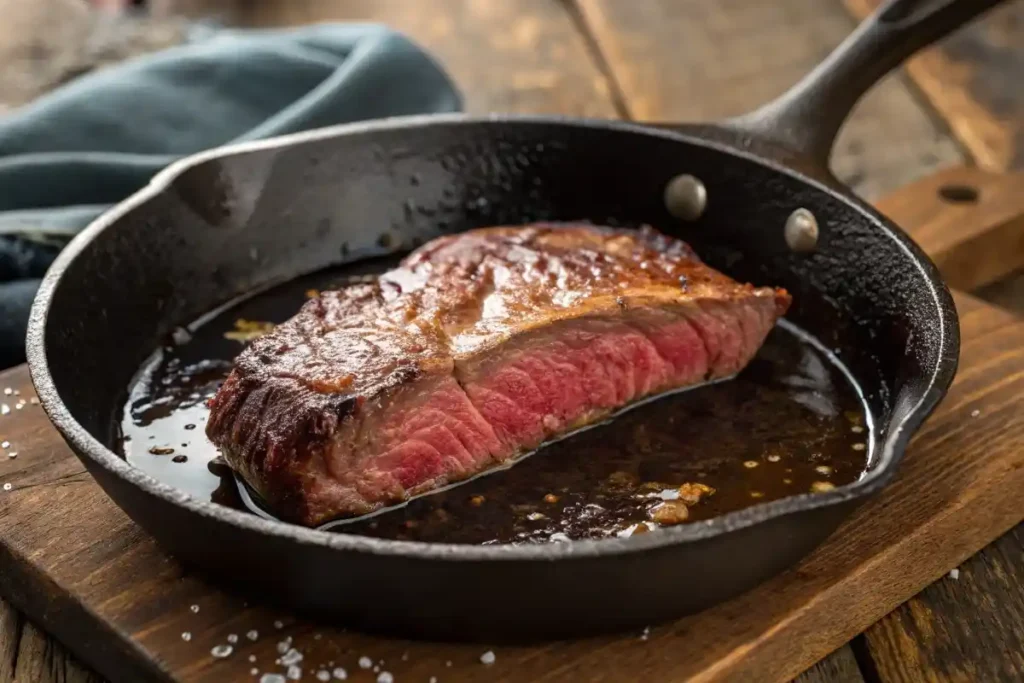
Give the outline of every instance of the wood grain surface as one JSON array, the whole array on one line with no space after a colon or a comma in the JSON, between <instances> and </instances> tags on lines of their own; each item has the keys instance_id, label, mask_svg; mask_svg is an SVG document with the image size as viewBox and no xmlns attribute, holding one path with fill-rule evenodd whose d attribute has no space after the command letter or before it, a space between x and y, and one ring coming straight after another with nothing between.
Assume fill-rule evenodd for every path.
<instances>
[{"instance_id":1,"label":"wood grain surface","mask_svg":"<svg viewBox=\"0 0 1024 683\"><path fill-rule=\"evenodd\" d=\"M1024 90L1021 86L1024 69L1024 0L1015 0L988 13L978 21L910 60L906 67L913 80L981 168L993 171L1024 168ZM857 18L864 17L879 5L882 0L844 0Z\"/></svg>"},{"instance_id":2,"label":"wood grain surface","mask_svg":"<svg viewBox=\"0 0 1024 683\"><path fill-rule=\"evenodd\" d=\"M928 588L868 631L867 644L876 675L883 681L897 683L914 683L920 681L945 681L968 682L1024 680L1024 590L1024 525L1018 527L959 567L955 577L947 576Z\"/></svg>"},{"instance_id":3,"label":"wood grain surface","mask_svg":"<svg viewBox=\"0 0 1024 683\"><path fill-rule=\"evenodd\" d=\"M499 3L477 0L433 0L429 2L410 2L406 0L270 0L252 3L236 16L243 23L261 26L289 25L319 21L383 21L407 34L436 55L465 95L468 112L556 113L592 117L616 117L605 78L588 55L587 45L563 6L554 0L503 0Z\"/></svg>"},{"instance_id":4,"label":"wood grain surface","mask_svg":"<svg viewBox=\"0 0 1024 683\"><path fill-rule=\"evenodd\" d=\"M993 174L974 167L961 166L948 169L901 188L884 198L879 207L898 224L911 226L911 235L933 259L949 286L968 291L1001 281L1024 267L1024 173Z\"/></svg>"},{"instance_id":5,"label":"wood grain surface","mask_svg":"<svg viewBox=\"0 0 1024 683\"><path fill-rule=\"evenodd\" d=\"M856 25L838 1L790 0L783 2L752 2L748 0L645 0L639 3L616 0L578 0L580 10L622 93L631 116L639 120L674 121L702 121L719 119L749 111L777 96L822 60ZM963 159L955 142L921 107L898 73L875 87L860 103L841 132L833 154L832 166L837 176L870 200Z\"/></svg>"}]
</instances>

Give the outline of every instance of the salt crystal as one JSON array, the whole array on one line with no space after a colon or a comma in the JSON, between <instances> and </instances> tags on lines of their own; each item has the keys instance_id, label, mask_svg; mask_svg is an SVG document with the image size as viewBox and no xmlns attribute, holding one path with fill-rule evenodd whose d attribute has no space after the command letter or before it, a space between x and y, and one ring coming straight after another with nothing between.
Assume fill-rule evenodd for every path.
<instances>
[{"instance_id":1,"label":"salt crystal","mask_svg":"<svg viewBox=\"0 0 1024 683\"><path fill-rule=\"evenodd\" d=\"M316 677L319 681L323 681L325 682L330 680L331 676L330 672L326 670L320 670L316 673Z\"/></svg>"},{"instance_id":2,"label":"salt crystal","mask_svg":"<svg viewBox=\"0 0 1024 683\"><path fill-rule=\"evenodd\" d=\"M15 396L19 396L20 394L20 390L14 388L13 393Z\"/></svg>"},{"instance_id":3,"label":"salt crystal","mask_svg":"<svg viewBox=\"0 0 1024 683\"><path fill-rule=\"evenodd\" d=\"M296 665L293 665L288 667L287 674L287 678L293 680L297 680L301 679L302 675L302 668Z\"/></svg>"},{"instance_id":4,"label":"salt crystal","mask_svg":"<svg viewBox=\"0 0 1024 683\"><path fill-rule=\"evenodd\" d=\"M8 454L8 458L13 459L17 457L18 456L18 452L14 451L10 451Z\"/></svg>"},{"instance_id":5,"label":"salt crystal","mask_svg":"<svg viewBox=\"0 0 1024 683\"><path fill-rule=\"evenodd\" d=\"M431 676L429 680L429 683L437 683L437 677L435 676Z\"/></svg>"},{"instance_id":6,"label":"salt crystal","mask_svg":"<svg viewBox=\"0 0 1024 683\"><path fill-rule=\"evenodd\" d=\"M0 404L0 415L7 415L10 411L10 407L5 403L4 404Z\"/></svg>"},{"instance_id":7,"label":"salt crystal","mask_svg":"<svg viewBox=\"0 0 1024 683\"><path fill-rule=\"evenodd\" d=\"M29 400L30 403L34 405L38 405L40 400L36 397L31 397Z\"/></svg>"},{"instance_id":8,"label":"salt crystal","mask_svg":"<svg viewBox=\"0 0 1024 683\"><path fill-rule=\"evenodd\" d=\"M250 670L250 674L251 676L255 676L258 675L259 671L258 669L254 667Z\"/></svg>"},{"instance_id":9,"label":"salt crystal","mask_svg":"<svg viewBox=\"0 0 1024 683\"><path fill-rule=\"evenodd\" d=\"M314 636L314 640L321 640L322 638L322 634L320 633L315 633Z\"/></svg>"},{"instance_id":10,"label":"salt crystal","mask_svg":"<svg viewBox=\"0 0 1024 683\"><path fill-rule=\"evenodd\" d=\"M237 634L228 634L227 639L228 643L235 644L238 642L238 638Z\"/></svg>"},{"instance_id":11,"label":"salt crystal","mask_svg":"<svg viewBox=\"0 0 1024 683\"><path fill-rule=\"evenodd\" d=\"M445 665L447 667L451 667L452 665L452 661L450 660L446 660Z\"/></svg>"},{"instance_id":12,"label":"salt crystal","mask_svg":"<svg viewBox=\"0 0 1024 683\"><path fill-rule=\"evenodd\" d=\"M283 627L283 622L279 620L275 620L273 624L276 629L282 629Z\"/></svg>"},{"instance_id":13,"label":"salt crystal","mask_svg":"<svg viewBox=\"0 0 1024 683\"><path fill-rule=\"evenodd\" d=\"M493 651L487 651L480 656L480 660L483 664L487 665L491 665L496 661L496 657Z\"/></svg>"},{"instance_id":14,"label":"salt crystal","mask_svg":"<svg viewBox=\"0 0 1024 683\"><path fill-rule=\"evenodd\" d=\"M192 636L191 633L186 631L181 634L181 637L183 641L188 642L190 641Z\"/></svg>"},{"instance_id":15,"label":"salt crystal","mask_svg":"<svg viewBox=\"0 0 1024 683\"><path fill-rule=\"evenodd\" d=\"M650 633L650 627L648 626L646 627L645 627L641 635L641 640L645 641L648 640Z\"/></svg>"},{"instance_id":16,"label":"salt crystal","mask_svg":"<svg viewBox=\"0 0 1024 683\"><path fill-rule=\"evenodd\" d=\"M387 671L383 671L378 675L377 679L377 683L394 683L394 677L391 673Z\"/></svg>"},{"instance_id":17,"label":"salt crystal","mask_svg":"<svg viewBox=\"0 0 1024 683\"><path fill-rule=\"evenodd\" d=\"M281 658L281 663L285 666L290 666L303 661L303 654L294 648L290 648Z\"/></svg>"},{"instance_id":18,"label":"salt crystal","mask_svg":"<svg viewBox=\"0 0 1024 683\"><path fill-rule=\"evenodd\" d=\"M276 673L266 673L260 678L259 683L286 683L286 679L283 675Z\"/></svg>"},{"instance_id":19,"label":"salt crystal","mask_svg":"<svg viewBox=\"0 0 1024 683\"><path fill-rule=\"evenodd\" d=\"M358 663L359 667L363 669L369 669L373 666L373 662L370 658L366 656L359 657Z\"/></svg>"},{"instance_id":20,"label":"salt crystal","mask_svg":"<svg viewBox=\"0 0 1024 683\"><path fill-rule=\"evenodd\" d=\"M409 657L409 653L407 652L403 652L403 653L401 656L401 660L403 661L407 661Z\"/></svg>"},{"instance_id":21,"label":"salt crystal","mask_svg":"<svg viewBox=\"0 0 1024 683\"><path fill-rule=\"evenodd\" d=\"M12 395L13 391L12 388L8 387L7 386L4 390L4 395Z\"/></svg>"},{"instance_id":22,"label":"salt crystal","mask_svg":"<svg viewBox=\"0 0 1024 683\"><path fill-rule=\"evenodd\" d=\"M232 645L221 644L216 646L211 649L211 655L217 658L225 658L231 655L233 651Z\"/></svg>"},{"instance_id":23,"label":"salt crystal","mask_svg":"<svg viewBox=\"0 0 1024 683\"><path fill-rule=\"evenodd\" d=\"M0 448L7 449L11 446L9 441L2 441L4 442L0 443Z\"/></svg>"},{"instance_id":24,"label":"salt crystal","mask_svg":"<svg viewBox=\"0 0 1024 683\"><path fill-rule=\"evenodd\" d=\"M960 574L960 570L957 568L953 568L949 573L949 577L954 580L958 580Z\"/></svg>"},{"instance_id":25,"label":"salt crystal","mask_svg":"<svg viewBox=\"0 0 1024 683\"><path fill-rule=\"evenodd\" d=\"M380 667L379 665L375 665L373 668L373 672L376 673L380 671Z\"/></svg>"},{"instance_id":26,"label":"salt crystal","mask_svg":"<svg viewBox=\"0 0 1024 683\"><path fill-rule=\"evenodd\" d=\"M253 629L246 633L246 637L251 641L255 641L258 639L259 635L257 630Z\"/></svg>"},{"instance_id":27,"label":"salt crystal","mask_svg":"<svg viewBox=\"0 0 1024 683\"><path fill-rule=\"evenodd\" d=\"M26 402L23 401L16 403L15 408L17 410L21 410L25 407L25 403Z\"/></svg>"},{"instance_id":28,"label":"salt crystal","mask_svg":"<svg viewBox=\"0 0 1024 683\"><path fill-rule=\"evenodd\" d=\"M292 639L289 637L282 641L278 642L276 648L278 653L283 655L290 650Z\"/></svg>"},{"instance_id":29,"label":"salt crystal","mask_svg":"<svg viewBox=\"0 0 1024 683\"><path fill-rule=\"evenodd\" d=\"M255 662L256 660L256 656L252 654L250 656L249 654L248 661L251 662Z\"/></svg>"},{"instance_id":30,"label":"salt crystal","mask_svg":"<svg viewBox=\"0 0 1024 683\"><path fill-rule=\"evenodd\" d=\"M333 678L337 680L347 680L347 671L341 667L336 667L332 672Z\"/></svg>"},{"instance_id":31,"label":"salt crystal","mask_svg":"<svg viewBox=\"0 0 1024 683\"><path fill-rule=\"evenodd\" d=\"M192 613L197 613L200 611L200 607L198 604L194 604L190 606L190 609Z\"/></svg>"},{"instance_id":32,"label":"salt crystal","mask_svg":"<svg viewBox=\"0 0 1024 683\"><path fill-rule=\"evenodd\" d=\"M980 410L976 409L971 412L971 417L976 417L980 416L981 412Z\"/></svg>"}]
</instances>

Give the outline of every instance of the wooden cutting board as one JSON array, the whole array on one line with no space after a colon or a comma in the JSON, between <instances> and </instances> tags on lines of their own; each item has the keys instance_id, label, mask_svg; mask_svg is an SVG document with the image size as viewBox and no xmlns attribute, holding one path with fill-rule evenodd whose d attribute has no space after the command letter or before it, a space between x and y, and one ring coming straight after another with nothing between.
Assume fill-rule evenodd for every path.
<instances>
[{"instance_id":1,"label":"wooden cutting board","mask_svg":"<svg viewBox=\"0 0 1024 683\"><path fill-rule=\"evenodd\" d=\"M0 593L112 681L257 681L267 672L286 673L282 650L306 681L329 680L340 667L351 681L412 681L649 681L785 680L794 677L1024 518L1024 381L1024 320L963 294L957 294L963 341L959 373L950 394L914 441L895 483L865 505L804 562L748 593L705 612L639 633L529 647L489 647L413 642L375 638L300 620L260 604L257 596L235 596L215 588L164 553L101 492L32 400L34 393L24 366L0 375L0 394L1 438L17 456L0 460ZM992 272L1024 265L1019 243L1024 208L1020 177L989 176L973 169L956 169L898 192L883 204L892 216L913 230L925 247L948 257L973 284L995 277ZM984 253L1000 253L999 268L970 268Z\"/></svg>"}]
</instances>

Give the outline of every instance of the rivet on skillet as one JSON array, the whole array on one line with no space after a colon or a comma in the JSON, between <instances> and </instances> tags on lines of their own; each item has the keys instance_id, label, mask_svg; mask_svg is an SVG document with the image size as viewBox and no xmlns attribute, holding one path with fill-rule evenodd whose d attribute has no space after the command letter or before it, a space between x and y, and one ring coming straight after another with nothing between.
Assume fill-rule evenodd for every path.
<instances>
[{"instance_id":1,"label":"rivet on skillet","mask_svg":"<svg viewBox=\"0 0 1024 683\"><path fill-rule=\"evenodd\" d=\"M798 208L790 214L785 224L784 233L787 244L794 252L810 252L815 250L819 236L819 229L817 220L811 212L804 208Z\"/></svg>"},{"instance_id":2,"label":"rivet on skillet","mask_svg":"<svg viewBox=\"0 0 1024 683\"><path fill-rule=\"evenodd\" d=\"M667 183L664 192L664 202L669 212L675 217L688 221L696 221L703 213L707 204L707 191L702 181L692 175L682 174L675 177Z\"/></svg>"}]
</instances>

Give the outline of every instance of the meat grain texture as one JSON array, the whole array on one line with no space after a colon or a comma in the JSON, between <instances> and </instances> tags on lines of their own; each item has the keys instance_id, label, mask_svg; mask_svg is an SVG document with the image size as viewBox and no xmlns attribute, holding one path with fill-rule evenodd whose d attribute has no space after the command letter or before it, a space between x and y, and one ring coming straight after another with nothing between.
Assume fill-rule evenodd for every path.
<instances>
[{"instance_id":1,"label":"meat grain texture","mask_svg":"<svg viewBox=\"0 0 1024 683\"><path fill-rule=\"evenodd\" d=\"M375 282L322 293L271 333L254 341L238 358L234 369L212 401L207 433L231 464L283 519L307 525L363 514L491 469L559 435L598 420L638 399L735 374L749 362L791 301L786 291L740 284L702 263L687 244L649 229L631 230L582 225L540 225L486 228L436 239L420 248Z\"/></svg>"}]
</instances>

